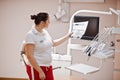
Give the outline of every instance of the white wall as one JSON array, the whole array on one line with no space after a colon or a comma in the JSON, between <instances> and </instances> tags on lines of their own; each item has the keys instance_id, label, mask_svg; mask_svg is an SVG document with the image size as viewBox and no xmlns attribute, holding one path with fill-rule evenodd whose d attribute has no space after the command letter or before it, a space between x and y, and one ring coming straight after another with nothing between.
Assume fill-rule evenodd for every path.
<instances>
[{"instance_id":1,"label":"white wall","mask_svg":"<svg viewBox=\"0 0 120 80\"><path fill-rule=\"evenodd\" d=\"M57 35L52 35L53 38L55 38L59 37L64 34L67 33L65 29L68 27L64 26L66 25L58 22L60 21L56 21L54 17L53 16L56 11L57 4L58 4L57 0L51 0L53 1L47 0L12 0L0 0L0 38L1 36L0 45L0 77L25 77L26 75L25 76L24 66L21 64L20 59L20 48L23 38L24 40L25 35L31 27L33 25L33 21L30 19L30 15L35 14L39 12L44 11L49 13L51 18L51 25L49 27L50 34L55 34Z\"/></svg>"},{"instance_id":2,"label":"white wall","mask_svg":"<svg viewBox=\"0 0 120 80\"><path fill-rule=\"evenodd\" d=\"M29 29L30 29L33 24L32 20L30 19L30 15L35 14L42 11L45 11L49 13L51 18L51 23L48 29L50 33L53 38L54 39L58 38L62 36L67 33L68 29L69 23L63 23L59 21L56 21L54 17L53 16L57 9L58 0L0 0L0 38L1 36L0 41L0 77L26 77L26 74L24 70L24 66L21 64L20 59L20 48L23 38L24 40L25 35ZM70 15L74 13L76 11L80 9L87 9L100 10L104 10L108 11L108 8L111 7L115 8L116 2L116 0L106 0L106 2L102 4L103 3L98 4L90 3L91 4L85 3L71 3L70 6ZM115 16L112 16L111 19L108 15L107 19L101 19L104 20L103 23L100 23L101 26L109 25L113 25L116 23L115 20ZM64 53L66 53L66 46L67 42L65 42L65 43L58 47L57 48L57 52Z\"/></svg>"}]
</instances>

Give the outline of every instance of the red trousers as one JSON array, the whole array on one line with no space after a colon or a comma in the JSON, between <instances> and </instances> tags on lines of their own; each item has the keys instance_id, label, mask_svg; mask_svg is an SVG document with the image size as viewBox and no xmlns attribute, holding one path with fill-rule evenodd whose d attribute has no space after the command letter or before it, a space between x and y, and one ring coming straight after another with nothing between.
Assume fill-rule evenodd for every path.
<instances>
[{"instance_id":1,"label":"red trousers","mask_svg":"<svg viewBox=\"0 0 120 80\"><path fill-rule=\"evenodd\" d=\"M45 66L40 66L44 73L45 73L46 79L44 80L54 80L53 73L52 66L47 67ZM29 80L32 80L31 67L28 65L26 65L26 70L29 77ZM33 68L34 74L34 80L41 80L39 77L39 73L34 69Z\"/></svg>"}]
</instances>

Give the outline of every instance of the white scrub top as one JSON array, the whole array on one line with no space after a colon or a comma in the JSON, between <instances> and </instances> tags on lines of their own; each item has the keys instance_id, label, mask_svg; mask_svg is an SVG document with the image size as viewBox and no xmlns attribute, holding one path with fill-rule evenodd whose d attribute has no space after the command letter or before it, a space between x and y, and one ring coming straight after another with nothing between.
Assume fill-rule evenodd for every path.
<instances>
[{"instance_id":1,"label":"white scrub top","mask_svg":"<svg viewBox=\"0 0 120 80\"><path fill-rule=\"evenodd\" d=\"M53 53L52 44L52 40L48 32L46 32L48 31L44 29L42 33L38 32L33 26L32 28L27 34L25 40L25 44L34 44L35 45L34 52L34 56L39 66L50 66L52 61L52 55L51 54Z\"/></svg>"}]
</instances>

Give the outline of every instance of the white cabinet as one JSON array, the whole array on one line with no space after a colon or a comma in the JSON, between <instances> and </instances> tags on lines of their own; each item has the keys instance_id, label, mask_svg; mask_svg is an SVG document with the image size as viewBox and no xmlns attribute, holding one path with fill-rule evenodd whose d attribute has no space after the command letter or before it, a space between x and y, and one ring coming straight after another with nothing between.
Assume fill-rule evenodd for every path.
<instances>
[{"instance_id":1,"label":"white cabinet","mask_svg":"<svg viewBox=\"0 0 120 80\"><path fill-rule=\"evenodd\" d=\"M55 69L53 70L54 76L69 76L70 75L70 71L64 68L67 66L70 66L71 62L71 57L66 55L53 54L52 56L53 58L53 63L52 61L53 68L56 68L58 69ZM56 67L60 67L62 68L58 68Z\"/></svg>"},{"instance_id":2,"label":"white cabinet","mask_svg":"<svg viewBox=\"0 0 120 80\"><path fill-rule=\"evenodd\" d=\"M109 58L102 61L104 62L101 64L100 63L100 59L95 57L90 57L88 61L88 58L85 56L80 54L83 53L81 51L73 50L72 50L71 54L72 52L71 56L72 54L72 64L80 63L89 64L95 66L100 67L100 70L96 72L85 75L75 71L71 71L72 75L75 76L73 75L81 76L81 77L86 79L87 80L113 80L113 75L112 77L113 73L113 58Z\"/></svg>"}]
</instances>

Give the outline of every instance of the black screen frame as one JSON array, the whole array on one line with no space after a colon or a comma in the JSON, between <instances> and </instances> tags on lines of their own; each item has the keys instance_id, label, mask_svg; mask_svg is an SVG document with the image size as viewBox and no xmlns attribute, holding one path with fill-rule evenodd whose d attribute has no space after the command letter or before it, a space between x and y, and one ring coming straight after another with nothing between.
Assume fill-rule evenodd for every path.
<instances>
[{"instance_id":1,"label":"black screen frame","mask_svg":"<svg viewBox=\"0 0 120 80\"><path fill-rule=\"evenodd\" d=\"M81 22L88 21L88 25L85 33L81 38L81 39L86 40L93 40L95 37L99 32L99 17L93 16L74 16L74 22Z\"/></svg>"}]
</instances>

